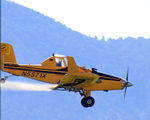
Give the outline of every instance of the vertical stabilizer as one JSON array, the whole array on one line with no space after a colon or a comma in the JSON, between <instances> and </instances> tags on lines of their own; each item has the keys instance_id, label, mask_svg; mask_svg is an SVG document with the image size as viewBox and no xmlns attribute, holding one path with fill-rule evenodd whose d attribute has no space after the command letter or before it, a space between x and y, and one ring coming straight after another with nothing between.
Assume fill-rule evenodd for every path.
<instances>
[{"instance_id":1,"label":"vertical stabilizer","mask_svg":"<svg viewBox=\"0 0 150 120\"><path fill-rule=\"evenodd\" d=\"M1 66L5 63L13 64L17 64L15 56L13 49L13 48L10 44L4 43L0 43L0 49L1 47L0 52L1 55L0 58L1 56L0 60Z\"/></svg>"}]
</instances>

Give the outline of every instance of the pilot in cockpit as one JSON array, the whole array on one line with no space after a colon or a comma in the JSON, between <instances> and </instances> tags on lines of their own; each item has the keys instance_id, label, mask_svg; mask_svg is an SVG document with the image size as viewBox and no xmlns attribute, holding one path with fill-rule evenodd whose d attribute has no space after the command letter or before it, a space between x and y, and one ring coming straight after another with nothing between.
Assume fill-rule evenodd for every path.
<instances>
[{"instance_id":1,"label":"pilot in cockpit","mask_svg":"<svg viewBox=\"0 0 150 120\"><path fill-rule=\"evenodd\" d=\"M61 67L62 65L62 59L60 58L56 58L56 66Z\"/></svg>"}]
</instances>

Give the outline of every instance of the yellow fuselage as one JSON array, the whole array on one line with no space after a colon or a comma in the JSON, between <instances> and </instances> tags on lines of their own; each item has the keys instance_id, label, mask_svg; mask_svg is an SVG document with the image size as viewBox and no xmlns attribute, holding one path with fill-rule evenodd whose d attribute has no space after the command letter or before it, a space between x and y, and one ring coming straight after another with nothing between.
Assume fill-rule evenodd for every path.
<instances>
[{"instance_id":1,"label":"yellow fuselage","mask_svg":"<svg viewBox=\"0 0 150 120\"><path fill-rule=\"evenodd\" d=\"M27 65L9 64L4 64L2 70L6 72L11 73L15 75L21 76L37 80L45 82L54 84L61 83L73 83L75 79L70 74L68 78L68 76L67 67L48 67L40 65ZM76 85L73 87L82 88L86 90L94 91L103 90L117 90L122 89L123 80L118 78L118 79L113 78L113 79L106 76L100 76L93 73L89 70L85 70L81 68L78 68L80 72L81 73L77 73L73 75L75 76L81 76L77 78L79 79L80 77L82 80L83 76L85 78L87 78L86 81L78 85ZM96 83L97 78L101 77L100 78L102 77L101 82L102 83ZM94 76L95 77L95 81L91 82L91 80Z\"/></svg>"}]
</instances>

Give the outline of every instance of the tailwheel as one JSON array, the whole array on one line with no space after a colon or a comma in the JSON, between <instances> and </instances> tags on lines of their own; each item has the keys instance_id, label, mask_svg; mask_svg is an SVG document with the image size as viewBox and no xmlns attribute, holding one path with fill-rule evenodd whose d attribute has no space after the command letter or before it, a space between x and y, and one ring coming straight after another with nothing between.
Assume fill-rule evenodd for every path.
<instances>
[{"instance_id":1,"label":"tailwheel","mask_svg":"<svg viewBox=\"0 0 150 120\"><path fill-rule=\"evenodd\" d=\"M0 83L5 83L5 79L3 78L1 78L0 81Z\"/></svg>"},{"instance_id":2,"label":"tailwheel","mask_svg":"<svg viewBox=\"0 0 150 120\"><path fill-rule=\"evenodd\" d=\"M92 107L94 105L95 101L93 97L89 96L88 97L84 97L81 101L82 106L85 107Z\"/></svg>"},{"instance_id":3,"label":"tailwheel","mask_svg":"<svg viewBox=\"0 0 150 120\"><path fill-rule=\"evenodd\" d=\"M12 74L10 75L3 77L5 78L0 78L0 83L5 83L6 79L7 79L12 76Z\"/></svg>"}]
</instances>

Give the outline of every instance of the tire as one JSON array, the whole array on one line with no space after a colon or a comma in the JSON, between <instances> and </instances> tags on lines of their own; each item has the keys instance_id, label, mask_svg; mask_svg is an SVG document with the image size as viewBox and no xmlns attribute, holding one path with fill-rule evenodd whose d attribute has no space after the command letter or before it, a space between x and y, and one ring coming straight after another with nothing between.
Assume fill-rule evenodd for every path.
<instances>
[{"instance_id":1,"label":"tire","mask_svg":"<svg viewBox=\"0 0 150 120\"><path fill-rule=\"evenodd\" d=\"M2 79L1 78L0 83L4 84L5 82L6 81Z\"/></svg>"},{"instance_id":2,"label":"tire","mask_svg":"<svg viewBox=\"0 0 150 120\"><path fill-rule=\"evenodd\" d=\"M95 101L93 97L89 96L90 97L84 97L81 101L82 106L85 107L92 107L94 105Z\"/></svg>"}]
</instances>

